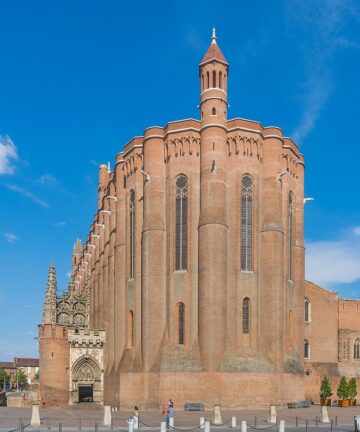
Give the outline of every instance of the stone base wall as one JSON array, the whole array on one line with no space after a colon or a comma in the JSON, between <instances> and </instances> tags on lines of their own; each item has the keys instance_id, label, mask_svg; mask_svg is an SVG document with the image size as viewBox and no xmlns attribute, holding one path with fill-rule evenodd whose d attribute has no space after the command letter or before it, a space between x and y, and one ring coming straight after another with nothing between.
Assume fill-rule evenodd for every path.
<instances>
[{"instance_id":1,"label":"stone base wall","mask_svg":"<svg viewBox=\"0 0 360 432\"><path fill-rule=\"evenodd\" d=\"M220 404L222 408L229 409L254 408L267 407L273 404L279 406L285 405L287 402L303 400L305 396L304 389L304 377L300 375L286 374L265 374L230 372L185 372L179 373L170 372L166 373L131 373L121 374L120 381L120 405L121 409L130 408L136 405L143 409L158 409L166 405L170 397L179 409L183 408L184 404L188 402L198 402L203 403L206 409L212 409L214 404Z\"/></svg>"}]
</instances>

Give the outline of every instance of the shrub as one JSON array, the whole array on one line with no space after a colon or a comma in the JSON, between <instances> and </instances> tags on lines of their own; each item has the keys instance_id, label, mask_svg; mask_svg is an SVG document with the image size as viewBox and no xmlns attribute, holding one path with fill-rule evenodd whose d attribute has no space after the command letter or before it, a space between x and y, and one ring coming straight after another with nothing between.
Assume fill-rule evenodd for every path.
<instances>
[{"instance_id":1,"label":"shrub","mask_svg":"<svg viewBox=\"0 0 360 432\"><path fill-rule=\"evenodd\" d=\"M351 378L348 384L348 397L352 399L353 399L356 397L357 393L357 383L355 378Z\"/></svg>"},{"instance_id":2,"label":"shrub","mask_svg":"<svg viewBox=\"0 0 360 432\"><path fill-rule=\"evenodd\" d=\"M321 382L320 391L320 398L323 399L331 398L332 394L330 383L328 377L325 376Z\"/></svg>"},{"instance_id":3,"label":"shrub","mask_svg":"<svg viewBox=\"0 0 360 432\"><path fill-rule=\"evenodd\" d=\"M341 399L343 400L348 398L349 396L349 390L347 381L345 377L343 377L345 376L341 377L337 391L337 396Z\"/></svg>"}]
</instances>

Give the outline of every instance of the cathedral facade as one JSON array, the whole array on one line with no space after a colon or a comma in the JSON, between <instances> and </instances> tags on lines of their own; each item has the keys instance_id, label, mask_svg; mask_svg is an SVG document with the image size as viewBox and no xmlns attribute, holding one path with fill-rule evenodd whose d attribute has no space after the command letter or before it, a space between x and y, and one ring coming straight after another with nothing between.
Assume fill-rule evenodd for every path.
<instances>
[{"instance_id":1,"label":"cathedral facade","mask_svg":"<svg viewBox=\"0 0 360 432\"><path fill-rule=\"evenodd\" d=\"M88 400L119 407L157 408L171 397L178 406L187 402L201 402L208 407L218 402L225 407L265 406L301 400L313 393L320 375L329 371L336 379L338 372L338 328L336 323L334 361L326 362L326 352L318 363L314 347L310 359L310 341L323 336L313 329L316 304L333 295L333 305L340 301L336 296L304 281L304 159L296 144L277 127L264 127L258 122L238 118L227 120L227 101L229 66L213 35L211 44L199 67L200 89L200 120L190 119L170 122L164 127L149 127L142 136L133 138L116 157L114 169L100 165L98 193L98 208L85 243L77 242L74 247L72 275L68 290L59 298L56 293L55 269L50 268L42 322L39 327L41 398L46 404L65 404ZM314 303L306 292L308 287L316 293ZM310 307L313 321L310 326L305 313ZM334 306L331 313L338 314L340 310Z\"/></svg>"}]
</instances>

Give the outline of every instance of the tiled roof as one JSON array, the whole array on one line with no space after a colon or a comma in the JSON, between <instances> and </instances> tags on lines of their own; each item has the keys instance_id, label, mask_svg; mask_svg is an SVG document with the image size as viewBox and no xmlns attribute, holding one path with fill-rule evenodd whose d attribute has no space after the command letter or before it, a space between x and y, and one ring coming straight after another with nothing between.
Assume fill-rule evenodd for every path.
<instances>
[{"instance_id":1,"label":"tiled roof","mask_svg":"<svg viewBox=\"0 0 360 432\"><path fill-rule=\"evenodd\" d=\"M14 358L14 363L16 367L39 367L39 359L31 358Z\"/></svg>"},{"instance_id":2,"label":"tiled roof","mask_svg":"<svg viewBox=\"0 0 360 432\"><path fill-rule=\"evenodd\" d=\"M216 42L212 42L209 47L206 53L201 62L201 64L205 63L210 60L214 59L227 63L227 62L223 54L218 46Z\"/></svg>"},{"instance_id":3,"label":"tiled roof","mask_svg":"<svg viewBox=\"0 0 360 432\"><path fill-rule=\"evenodd\" d=\"M16 368L13 362L0 362L0 368L10 369L14 368L14 369Z\"/></svg>"}]
</instances>

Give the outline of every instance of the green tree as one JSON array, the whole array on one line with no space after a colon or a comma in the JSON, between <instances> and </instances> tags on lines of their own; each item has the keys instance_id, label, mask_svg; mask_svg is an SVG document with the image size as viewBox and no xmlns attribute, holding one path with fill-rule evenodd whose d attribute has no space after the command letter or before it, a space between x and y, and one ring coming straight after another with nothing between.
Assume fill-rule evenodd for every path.
<instances>
[{"instance_id":1,"label":"green tree","mask_svg":"<svg viewBox=\"0 0 360 432\"><path fill-rule=\"evenodd\" d=\"M329 380L327 376L325 376L321 382L320 391L320 398L322 399L326 399L331 397L333 393L332 393L330 384Z\"/></svg>"},{"instance_id":2,"label":"green tree","mask_svg":"<svg viewBox=\"0 0 360 432\"><path fill-rule=\"evenodd\" d=\"M349 390L347 381L345 377L341 377L337 391L337 395L339 398L340 399L344 400L348 398L349 396Z\"/></svg>"},{"instance_id":3,"label":"green tree","mask_svg":"<svg viewBox=\"0 0 360 432\"><path fill-rule=\"evenodd\" d=\"M10 377L3 368L0 368L0 388L3 389L4 385L4 384L8 384L10 381Z\"/></svg>"},{"instance_id":4,"label":"green tree","mask_svg":"<svg viewBox=\"0 0 360 432\"><path fill-rule=\"evenodd\" d=\"M348 384L348 397L354 400L357 395L357 383L355 378L351 378Z\"/></svg>"},{"instance_id":5,"label":"green tree","mask_svg":"<svg viewBox=\"0 0 360 432\"><path fill-rule=\"evenodd\" d=\"M24 388L27 384L27 377L24 371L20 369L18 369L17 372L17 381L20 388Z\"/></svg>"}]
</instances>

